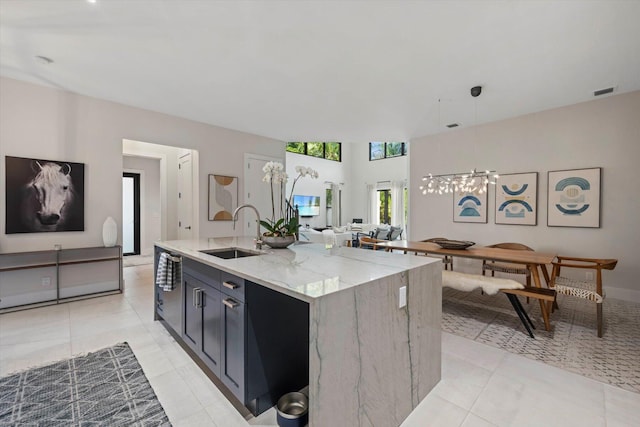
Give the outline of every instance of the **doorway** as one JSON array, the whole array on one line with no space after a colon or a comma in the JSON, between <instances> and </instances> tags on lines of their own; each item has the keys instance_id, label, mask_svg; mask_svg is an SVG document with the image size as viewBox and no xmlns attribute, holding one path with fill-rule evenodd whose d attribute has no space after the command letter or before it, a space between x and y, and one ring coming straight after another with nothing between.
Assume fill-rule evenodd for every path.
<instances>
[{"instance_id":1,"label":"doorway","mask_svg":"<svg viewBox=\"0 0 640 427\"><path fill-rule=\"evenodd\" d=\"M245 153L244 188L244 203L253 205L263 216L261 219L271 218L272 214L272 208L270 187L263 182L264 173L263 168L267 162L274 161L284 163L284 159L254 154ZM243 218L242 234L246 236L252 236L256 235L256 218L253 212L247 213L245 210ZM280 200L280 196L278 186L274 186L275 200Z\"/></svg>"},{"instance_id":2,"label":"doorway","mask_svg":"<svg viewBox=\"0 0 640 427\"><path fill-rule=\"evenodd\" d=\"M140 255L140 174L136 173L124 172L122 181L123 189L123 236L122 240L123 244L123 255Z\"/></svg>"},{"instance_id":3,"label":"doorway","mask_svg":"<svg viewBox=\"0 0 640 427\"><path fill-rule=\"evenodd\" d=\"M177 182L178 186L178 239L184 240L193 238L193 180L192 159L191 152L181 156L178 160Z\"/></svg>"}]
</instances>

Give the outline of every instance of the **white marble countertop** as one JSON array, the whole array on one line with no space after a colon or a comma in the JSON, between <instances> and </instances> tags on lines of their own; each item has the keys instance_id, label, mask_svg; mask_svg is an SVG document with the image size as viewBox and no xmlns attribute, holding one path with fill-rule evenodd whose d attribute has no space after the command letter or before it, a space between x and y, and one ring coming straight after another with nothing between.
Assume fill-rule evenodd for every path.
<instances>
[{"instance_id":1,"label":"white marble countertop","mask_svg":"<svg viewBox=\"0 0 640 427\"><path fill-rule=\"evenodd\" d=\"M293 297L309 302L333 293L365 284L371 281L429 264L441 260L420 256L416 256L346 247L325 248L324 244L307 243L297 242L286 249L273 249L263 245L262 255L227 260L199 252L202 250L235 247L254 250L253 238L247 237L220 237L216 238L185 240L159 241L154 244L176 254L180 254L216 268L239 276Z\"/></svg>"}]
</instances>

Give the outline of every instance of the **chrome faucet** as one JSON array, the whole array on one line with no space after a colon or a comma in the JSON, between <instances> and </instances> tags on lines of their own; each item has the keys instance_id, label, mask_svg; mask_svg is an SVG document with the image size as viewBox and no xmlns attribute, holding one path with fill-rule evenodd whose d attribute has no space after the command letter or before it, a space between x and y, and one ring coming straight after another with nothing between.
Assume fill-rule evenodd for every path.
<instances>
[{"instance_id":1,"label":"chrome faucet","mask_svg":"<svg viewBox=\"0 0 640 427\"><path fill-rule=\"evenodd\" d=\"M233 217L233 227L234 231L237 218L238 212L243 208L247 207L252 209L255 211L257 218L256 222L257 224L257 232L255 241L256 249L262 249L262 243L260 231L260 215L256 207L250 204L244 204L239 206L234 210Z\"/></svg>"}]
</instances>

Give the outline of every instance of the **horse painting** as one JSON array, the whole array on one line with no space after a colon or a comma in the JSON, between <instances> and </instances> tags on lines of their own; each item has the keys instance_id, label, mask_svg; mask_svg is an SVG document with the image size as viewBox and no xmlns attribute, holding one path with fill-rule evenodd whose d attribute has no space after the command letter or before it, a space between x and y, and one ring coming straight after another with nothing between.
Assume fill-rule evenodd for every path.
<instances>
[{"instance_id":1,"label":"horse painting","mask_svg":"<svg viewBox=\"0 0 640 427\"><path fill-rule=\"evenodd\" d=\"M17 165L12 165L12 175L18 175L18 177L13 176L12 189L7 191L7 233L63 231L76 231L84 229L84 214L82 192L77 192L79 185L83 191L83 164L16 158L11 158L20 160L21 167L19 173L15 170ZM7 160L7 184L9 188L9 161ZM29 176L27 176L25 160L29 161ZM10 204L10 194L13 199ZM75 168L82 169L76 172Z\"/></svg>"}]
</instances>

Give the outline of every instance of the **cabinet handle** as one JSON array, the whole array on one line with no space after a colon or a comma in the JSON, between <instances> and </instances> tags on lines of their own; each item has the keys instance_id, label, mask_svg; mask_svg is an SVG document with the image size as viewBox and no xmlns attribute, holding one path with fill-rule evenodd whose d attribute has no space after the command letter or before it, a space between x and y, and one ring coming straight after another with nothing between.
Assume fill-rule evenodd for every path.
<instances>
[{"instance_id":1,"label":"cabinet handle","mask_svg":"<svg viewBox=\"0 0 640 427\"><path fill-rule=\"evenodd\" d=\"M223 286L229 289L233 289L232 290L239 288L239 285L236 284L232 282L226 281L224 281L223 284Z\"/></svg>"},{"instance_id":2,"label":"cabinet handle","mask_svg":"<svg viewBox=\"0 0 640 427\"><path fill-rule=\"evenodd\" d=\"M200 288L198 288L196 294L196 298L197 308L202 308L202 289Z\"/></svg>"},{"instance_id":3,"label":"cabinet handle","mask_svg":"<svg viewBox=\"0 0 640 427\"><path fill-rule=\"evenodd\" d=\"M201 308L201 293L202 289L197 287L192 290L192 305L197 308Z\"/></svg>"},{"instance_id":4,"label":"cabinet handle","mask_svg":"<svg viewBox=\"0 0 640 427\"><path fill-rule=\"evenodd\" d=\"M232 299L228 298L222 301L224 305L232 309L233 309L238 306L240 304Z\"/></svg>"}]
</instances>

